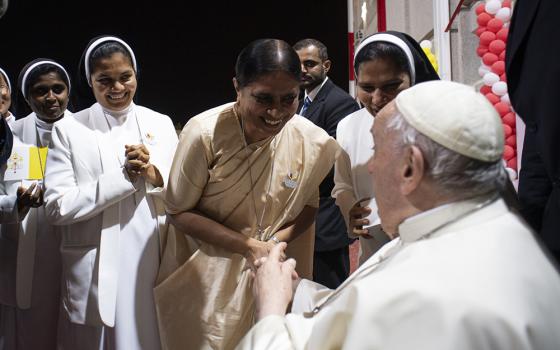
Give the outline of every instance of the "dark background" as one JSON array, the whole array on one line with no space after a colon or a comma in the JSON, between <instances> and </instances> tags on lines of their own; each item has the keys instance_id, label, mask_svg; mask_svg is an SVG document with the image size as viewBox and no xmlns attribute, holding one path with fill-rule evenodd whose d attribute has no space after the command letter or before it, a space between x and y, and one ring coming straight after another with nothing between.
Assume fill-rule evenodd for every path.
<instances>
[{"instance_id":1,"label":"dark background","mask_svg":"<svg viewBox=\"0 0 560 350\"><path fill-rule=\"evenodd\" d=\"M129 0L99 1L68 0L64 1L10 0L7 13L0 20L1 45L0 50L0 65L9 75L14 87L20 70L27 62L38 57L48 57L56 60L68 69L74 83L80 57L89 39L106 33L119 36L129 43L135 52L139 67L139 86L136 99L138 103L170 116L174 121L182 124L189 118L209 108L234 100L235 94L231 80L234 75L234 66L237 54L252 40L266 37L283 39L292 44L303 38L312 37L326 43L333 65L329 77L344 90L348 89L347 25L346 0L218 1L133 1ZM81 108L84 101L73 100L74 112Z\"/></svg>"}]
</instances>

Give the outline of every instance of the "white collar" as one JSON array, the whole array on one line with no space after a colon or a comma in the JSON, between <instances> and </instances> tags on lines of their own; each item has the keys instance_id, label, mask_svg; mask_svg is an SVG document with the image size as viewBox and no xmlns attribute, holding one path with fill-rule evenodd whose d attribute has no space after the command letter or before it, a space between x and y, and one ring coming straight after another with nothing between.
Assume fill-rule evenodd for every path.
<instances>
[{"instance_id":1,"label":"white collar","mask_svg":"<svg viewBox=\"0 0 560 350\"><path fill-rule=\"evenodd\" d=\"M35 123L38 129L40 129L46 131L51 131L54 124L54 122L51 122L51 123L41 120L37 115L35 118Z\"/></svg>"},{"instance_id":2,"label":"white collar","mask_svg":"<svg viewBox=\"0 0 560 350\"><path fill-rule=\"evenodd\" d=\"M328 80L328 76L326 76L322 83L313 89L309 94L306 91L305 93L305 97L310 99L309 100L312 102L315 98L321 89L327 81Z\"/></svg>"},{"instance_id":3,"label":"white collar","mask_svg":"<svg viewBox=\"0 0 560 350\"><path fill-rule=\"evenodd\" d=\"M402 241L406 243L416 241L440 229L465 217L494 202L495 202L496 196L486 197L487 196L478 198L445 204L420 213L406 219L399 225L399 236Z\"/></svg>"},{"instance_id":4,"label":"white collar","mask_svg":"<svg viewBox=\"0 0 560 350\"><path fill-rule=\"evenodd\" d=\"M129 106L122 110L118 111L109 109L104 107L100 105L104 114L105 114L114 118L118 120L122 119L130 113L134 109L135 105L132 101Z\"/></svg>"}]
</instances>

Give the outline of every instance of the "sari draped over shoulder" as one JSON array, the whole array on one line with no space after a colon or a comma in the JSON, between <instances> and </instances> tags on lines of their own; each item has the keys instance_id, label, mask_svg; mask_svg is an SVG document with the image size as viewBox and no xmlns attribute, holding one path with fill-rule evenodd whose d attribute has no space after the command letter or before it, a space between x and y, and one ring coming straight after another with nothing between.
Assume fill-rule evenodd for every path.
<instances>
[{"instance_id":1,"label":"sari draped over shoulder","mask_svg":"<svg viewBox=\"0 0 560 350\"><path fill-rule=\"evenodd\" d=\"M245 146L242 131L232 103L207 111L191 119L183 129L171 172L166 197L167 212L171 214L194 210L219 223L246 236L265 241L284 226L294 220L306 205L318 207L319 185L331 168L339 151L339 145L321 129L296 114L276 136ZM243 256L204 242L198 242L199 246L182 265L159 284L154 290L159 320L162 343L165 349L234 348L253 324L254 305L249 267ZM299 276L312 277L314 226L288 244L287 255L297 259ZM285 180L290 172L297 183L294 189L286 185ZM262 215L263 233L259 234L257 228Z\"/></svg>"}]
</instances>

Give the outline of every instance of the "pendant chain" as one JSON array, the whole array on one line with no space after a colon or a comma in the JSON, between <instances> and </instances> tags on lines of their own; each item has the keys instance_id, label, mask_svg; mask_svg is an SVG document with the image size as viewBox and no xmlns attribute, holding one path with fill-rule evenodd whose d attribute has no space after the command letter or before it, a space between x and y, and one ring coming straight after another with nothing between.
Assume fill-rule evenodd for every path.
<instances>
[{"instance_id":1,"label":"pendant chain","mask_svg":"<svg viewBox=\"0 0 560 350\"><path fill-rule=\"evenodd\" d=\"M258 219L257 226L257 231L258 239L262 241L264 232L262 225L264 218L265 213L267 208L268 200L270 194L272 179L274 172L276 149L276 144L277 140L275 139L275 143L272 152L273 152L272 163L270 169L270 173L265 203L261 212L260 219L258 216L255 197L254 188L255 185L252 173L252 167L250 161L250 152L248 148L247 140L245 135L244 120L242 116L238 115L238 114L234 105L233 111L240 121L242 137L243 140L247 163L251 185L251 196L253 204L253 208L254 214L256 219Z\"/></svg>"}]
</instances>

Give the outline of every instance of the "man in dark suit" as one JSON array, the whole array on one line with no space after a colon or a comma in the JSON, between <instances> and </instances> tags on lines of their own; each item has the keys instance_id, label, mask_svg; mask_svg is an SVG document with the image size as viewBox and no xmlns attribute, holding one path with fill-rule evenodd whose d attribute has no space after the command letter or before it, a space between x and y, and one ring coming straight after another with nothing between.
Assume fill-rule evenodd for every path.
<instances>
[{"instance_id":1,"label":"man in dark suit","mask_svg":"<svg viewBox=\"0 0 560 350\"><path fill-rule=\"evenodd\" d=\"M560 110L558 103L560 92L560 47L558 19L560 15L560 0L517 0L509 32L506 55L506 64L509 95L514 108L526 124L519 182L519 199L521 206L521 213L531 226L538 232L545 244L559 262L560 260Z\"/></svg>"},{"instance_id":2,"label":"man in dark suit","mask_svg":"<svg viewBox=\"0 0 560 350\"><path fill-rule=\"evenodd\" d=\"M299 113L326 131L330 136L335 137L338 123L344 117L359 109L357 102L347 93L334 84L327 76L331 65L325 45L314 39L305 39L296 43L294 47L300 58L302 66L302 87L305 96L300 104ZM313 280L330 288L336 288L348 277L349 269L349 245L351 241L348 237L345 223L340 211L331 195L334 184L334 171L332 169L320 186L320 205L316 222L314 264Z\"/></svg>"}]
</instances>

